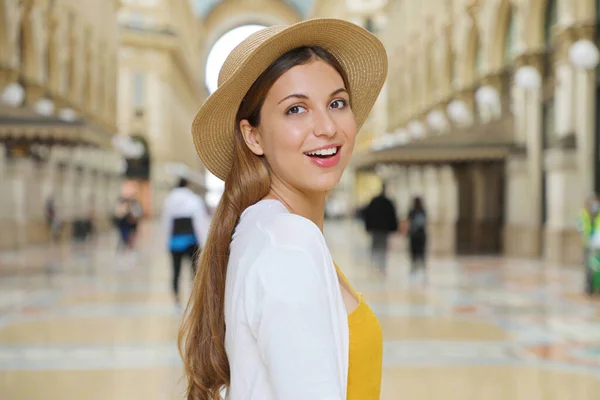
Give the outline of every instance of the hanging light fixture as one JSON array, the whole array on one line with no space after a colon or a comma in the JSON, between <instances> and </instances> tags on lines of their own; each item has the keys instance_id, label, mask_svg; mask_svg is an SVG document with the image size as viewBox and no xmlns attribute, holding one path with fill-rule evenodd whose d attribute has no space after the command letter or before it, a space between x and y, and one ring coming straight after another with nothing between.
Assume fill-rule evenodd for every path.
<instances>
[{"instance_id":1,"label":"hanging light fixture","mask_svg":"<svg viewBox=\"0 0 600 400\"><path fill-rule=\"evenodd\" d=\"M523 66L518 69L515 74L515 82L518 87L528 90L533 90L539 88L541 85L541 75L535 67L531 66Z\"/></svg>"},{"instance_id":2,"label":"hanging light fixture","mask_svg":"<svg viewBox=\"0 0 600 400\"><path fill-rule=\"evenodd\" d=\"M578 40L569 47L569 59L573 65L580 69L588 70L595 69L598 65L600 61L600 55L597 47L591 40Z\"/></svg>"},{"instance_id":3,"label":"hanging light fixture","mask_svg":"<svg viewBox=\"0 0 600 400\"><path fill-rule=\"evenodd\" d=\"M1 98L2 102L12 107L19 107L22 105L25 98L25 92L23 86L16 82L13 82L5 87L2 93Z\"/></svg>"},{"instance_id":4,"label":"hanging light fixture","mask_svg":"<svg viewBox=\"0 0 600 400\"><path fill-rule=\"evenodd\" d=\"M426 119L429 126L438 131L441 131L447 128L448 124L447 118L442 111L438 110L431 110L427 115Z\"/></svg>"},{"instance_id":5,"label":"hanging light fixture","mask_svg":"<svg viewBox=\"0 0 600 400\"><path fill-rule=\"evenodd\" d=\"M425 136L426 130L424 126L421 122L417 120L412 120L414 121L409 122L407 126L407 128L411 135L415 138L421 138Z\"/></svg>"},{"instance_id":6,"label":"hanging light fixture","mask_svg":"<svg viewBox=\"0 0 600 400\"><path fill-rule=\"evenodd\" d=\"M466 103L462 100L455 99L450 102L447 107L447 112L450 118L455 122L461 124L469 122L471 119L471 113Z\"/></svg>"},{"instance_id":7,"label":"hanging light fixture","mask_svg":"<svg viewBox=\"0 0 600 400\"><path fill-rule=\"evenodd\" d=\"M44 116L50 116L53 114L54 110L54 105L53 101L47 98L42 98L36 102L34 108L37 113Z\"/></svg>"}]
</instances>

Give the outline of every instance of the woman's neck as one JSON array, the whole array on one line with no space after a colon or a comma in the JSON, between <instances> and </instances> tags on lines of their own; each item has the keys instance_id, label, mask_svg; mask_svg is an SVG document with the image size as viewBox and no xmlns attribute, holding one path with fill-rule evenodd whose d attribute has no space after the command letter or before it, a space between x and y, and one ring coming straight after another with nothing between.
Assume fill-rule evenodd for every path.
<instances>
[{"instance_id":1,"label":"woman's neck","mask_svg":"<svg viewBox=\"0 0 600 400\"><path fill-rule=\"evenodd\" d=\"M278 200L283 203L290 212L299 215L312 221L323 232L323 228L325 207L326 197L326 193L321 193L309 194L294 190L284 185L272 185L270 192L265 198Z\"/></svg>"}]
</instances>

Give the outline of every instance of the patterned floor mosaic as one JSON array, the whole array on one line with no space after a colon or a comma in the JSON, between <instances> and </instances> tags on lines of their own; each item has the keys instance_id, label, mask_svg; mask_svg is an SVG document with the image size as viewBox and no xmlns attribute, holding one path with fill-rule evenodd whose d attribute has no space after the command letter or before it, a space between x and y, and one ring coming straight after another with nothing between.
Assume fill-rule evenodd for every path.
<instances>
[{"instance_id":1,"label":"patterned floor mosaic","mask_svg":"<svg viewBox=\"0 0 600 400\"><path fill-rule=\"evenodd\" d=\"M356 288L361 291L378 315L384 331L384 371L382 400L491 399L547 399L584 400L600 398L600 302L582 295L583 271L578 268L546 265L541 262L493 258L430 259L427 285L409 276L403 238L394 238L394 250L389 254L386 278L382 278L370 265L368 254L368 238L355 223L337 221L326 225L326 236L335 259ZM181 311L173 305L169 290L170 268L154 225L149 223L142 228L138 256L115 255L116 237L108 234L87 245L29 249L20 253L0 254L0 400L104 399L151 400L182 398L181 366L175 343ZM184 271L183 280L190 280L189 268Z\"/></svg>"}]
</instances>

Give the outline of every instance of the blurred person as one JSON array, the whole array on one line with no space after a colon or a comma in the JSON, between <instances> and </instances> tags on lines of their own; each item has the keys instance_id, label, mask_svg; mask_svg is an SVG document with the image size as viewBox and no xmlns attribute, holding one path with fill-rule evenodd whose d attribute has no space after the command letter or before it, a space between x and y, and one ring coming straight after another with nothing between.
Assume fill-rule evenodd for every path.
<instances>
[{"instance_id":1,"label":"blurred person","mask_svg":"<svg viewBox=\"0 0 600 400\"><path fill-rule=\"evenodd\" d=\"M421 197L414 197L412 207L409 212L407 220L408 224L408 235L410 247L411 265L411 274L413 278L418 278L418 274L422 274L424 280L427 281L426 270L426 258L427 230L427 216Z\"/></svg>"},{"instance_id":2,"label":"blurred person","mask_svg":"<svg viewBox=\"0 0 600 400\"><path fill-rule=\"evenodd\" d=\"M139 204L132 198L120 195L115 206L114 217L114 221L119 233L119 238L118 251L132 252L134 249L134 243L133 236L137 227L139 220L141 216Z\"/></svg>"},{"instance_id":3,"label":"blurred person","mask_svg":"<svg viewBox=\"0 0 600 400\"><path fill-rule=\"evenodd\" d=\"M207 239L209 227L209 219L204 202L201 197L188 188L188 180L181 178L177 187L172 190L164 201L162 220L163 230L168 241L167 245L171 254L173 274L172 288L176 303L180 305L179 290L179 280L181 269L182 260L185 256L191 261L192 271L192 276L195 276L197 257Z\"/></svg>"},{"instance_id":4,"label":"blurred person","mask_svg":"<svg viewBox=\"0 0 600 400\"><path fill-rule=\"evenodd\" d=\"M56 203L52 194L47 199L45 205L45 217L50 233L51 238L53 243L59 243L62 230L62 225L59 218Z\"/></svg>"},{"instance_id":5,"label":"blurred person","mask_svg":"<svg viewBox=\"0 0 600 400\"><path fill-rule=\"evenodd\" d=\"M85 219L86 240L90 241L94 239L96 235L96 226L95 221L96 217L95 202L93 197L91 197L88 203L87 211Z\"/></svg>"},{"instance_id":6,"label":"blurred person","mask_svg":"<svg viewBox=\"0 0 600 400\"><path fill-rule=\"evenodd\" d=\"M192 130L197 152L206 168L226 183L201 259L179 338L179 346L187 373L187 399L215 399L225 389L228 400L311 400L340 399L358 400L379 399L382 367L382 333L378 320L365 301L353 288L333 260L322 232L327 193L338 184L352 154L356 135L376 100L384 82L387 68L387 57L382 43L365 29L349 22L335 19L314 19L300 22L291 26L273 26L254 33L231 52L223 65L218 88L206 101L195 118Z\"/></svg>"},{"instance_id":7,"label":"blurred person","mask_svg":"<svg viewBox=\"0 0 600 400\"><path fill-rule=\"evenodd\" d=\"M594 275L592 261L593 252L597 246L593 245L598 240L593 240L600 233L600 202L597 195L590 195L586 201L584 206L580 211L578 223L578 229L581 235L584 247L583 251L584 255L585 277L585 292L590 295L593 291L593 279Z\"/></svg>"},{"instance_id":8,"label":"blurred person","mask_svg":"<svg viewBox=\"0 0 600 400\"><path fill-rule=\"evenodd\" d=\"M386 187L383 183L381 191L377 196L373 198L367 207L362 210L362 214L367 232L371 235L371 255L372 261L384 277L386 273L386 263L388 250L389 236L398 230L398 222L396 210L394 204L386 195Z\"/></svg>"},{"instance_id":9,"label":"blurred person","mask_svg":"<svg viewBox=\"0 0 600 400\"><path fill-rule=\"evenodd\" d=\"M135 248L137 241L139 233L139 225L144 214L144 212L141 204L136 197L129 198L131 212L129 221L131 225L131 230L129 240L129 245L131 250L135 253Z\"/></svg>"}]
</instances>

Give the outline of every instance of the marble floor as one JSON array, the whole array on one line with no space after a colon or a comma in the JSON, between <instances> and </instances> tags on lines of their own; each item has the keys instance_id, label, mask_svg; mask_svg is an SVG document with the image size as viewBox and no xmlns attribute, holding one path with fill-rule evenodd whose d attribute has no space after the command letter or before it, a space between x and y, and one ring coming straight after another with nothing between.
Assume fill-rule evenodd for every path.
<instances>
[{"instance_id":1,"label":"marble floor","mask_svg":"<svg viewBox=\"0 0 600 400\"><path fill-rule=\"evenodd\" d=\"M539 262L498 258L429 259L428 282L409 279L403 238L394 238L388 262L387 278L381 279L369 265L368 239L358 226L349 222L331 222L326 226L326 236L335 259L357 290L362 293L378 315L384 331L385 351L381 400L503 399L520 400L596 400L600 398L600 301L588 299L581 294L583 272L576 268L545 265ZM170 266L154 224L147 224L142 227L138 257L115 256L116 237L106 234L87 246L66 245L58 248L33 248L17 253L0 253L0 400L113 400L169 400L182 398L181 366L175 343L181 313L173 305L169 290ZM181 279L190 280L188 267Z\"/></svg>"}]
</instances>

